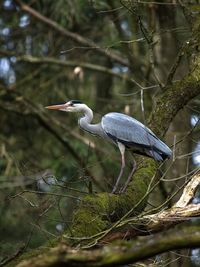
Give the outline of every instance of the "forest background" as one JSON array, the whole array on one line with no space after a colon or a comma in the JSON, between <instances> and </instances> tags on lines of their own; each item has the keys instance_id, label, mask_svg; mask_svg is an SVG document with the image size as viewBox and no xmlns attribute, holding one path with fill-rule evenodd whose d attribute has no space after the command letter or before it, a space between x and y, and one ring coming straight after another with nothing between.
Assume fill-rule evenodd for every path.
<instances>
[{"instance_id":1,"label":"forest background","mask_svg":"<svg viewBox=\"0 0 200 267\"><path fill-rule=\"evenodd\" d=\"M71 99L78 99L90 106L95 112L94 122L98 122L105 113L112 111L122 112L134 117L153 129L157 135L167 143L173 151L172 159L156 167L163 174L160 182L148 195L148 201L145 205L146 212L156 208L161 211L174 205L180 197L184 187L198 171L200 163L199 124L200 62L199 56L200 32L200 2L195 0L187 1L116 1L50 0L26 1L2 0L0 6L0 130L0 237L0 264L4 265L17 255L43 245L54 246L54 240L69 232L74 232L73 224L75 211L85 197L96 192L110 192L120 168L120 152L112 145L81 131L77 125L79 115L47 111L44 107L51 104L62 103ZM196 248L162 254L160 258L151 258L149 262L162 266L198 266L200 262L200 251ZM183 226L199 226L199 213L184 220ZM200 203L198 190L190 202L196 204ZM141 166L150 160L139 156L138 161ZM128 166L125 173L128 174L132 159L130 154L127 158ZM126 212L118 215L117 220L129 210L129 204L125 201Z\"/></svg>"}]
</instances>

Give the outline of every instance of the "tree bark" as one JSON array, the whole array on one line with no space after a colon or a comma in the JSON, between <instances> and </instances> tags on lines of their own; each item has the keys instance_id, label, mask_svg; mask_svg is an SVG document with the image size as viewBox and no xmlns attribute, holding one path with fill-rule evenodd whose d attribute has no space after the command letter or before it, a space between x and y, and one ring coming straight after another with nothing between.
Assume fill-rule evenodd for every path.
<instances>
[{"instance_id":1,"label":"tree bark","mask_svg":"<svg viewBox=\"0 0 200 267\"><path fill-rule=\"evenodd\" d=\"M170 250L188 248L200 247L200 231L199 227L186 227L185 229L175 230L167 232L164 234L160 234L139 239L135 241L120 241L114 245L110 245L106 246L102 249L97 249L90 251L73 249L61 243L60 245L45 252L40 255L23 261L15 266L20 267L55 267L68 266L72 267L85 266L99 267L110 266L119 266L132 263L152 257L156 255Z\"/></svg>"}]
</instances>

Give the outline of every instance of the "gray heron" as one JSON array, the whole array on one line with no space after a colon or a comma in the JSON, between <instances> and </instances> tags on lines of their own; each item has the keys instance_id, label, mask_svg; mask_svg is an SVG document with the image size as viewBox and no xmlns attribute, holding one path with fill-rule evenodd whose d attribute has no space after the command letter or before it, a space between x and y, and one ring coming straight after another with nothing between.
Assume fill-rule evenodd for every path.
<instances>
[{"instance_id":1,"label":"gray heron","mask_svg":"<svg viewBox=\"0 0 200 267\"><path fill-rule=\"evenodd\" d=\"M106 114L102 117L101 122L97 124L91 124L93 117L93 111L85 104L78 100L72 100L63 104L47 106L47 109L64 111L69 112L79 112L83 113L83 117L79 118L79 124L80 128L94 135L99 136L103 138L111 141L118 146L119 150L121 154L121 168L115 185L111 193L115 193L123 173L125 166L125 151L127 147L132 152L150 157L158 161L163 161L171 156L172 152L170 148L163 142L148 128L140 122L133 118L127 115L121 113L113 112ZM127 180L123 191L125 190L131 178L135 168L134 166Z\"/></svg>"}]
</instances>

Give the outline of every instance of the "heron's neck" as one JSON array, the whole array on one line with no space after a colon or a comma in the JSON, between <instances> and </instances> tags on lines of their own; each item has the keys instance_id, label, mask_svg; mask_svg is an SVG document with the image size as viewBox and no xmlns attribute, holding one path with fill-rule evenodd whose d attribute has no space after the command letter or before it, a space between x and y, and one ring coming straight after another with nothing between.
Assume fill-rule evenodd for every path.
<instances>
[{"instance_id":1,"label":"heron's neck","mask_svg":"<svg viewBox=\"0 0 200 267\"><path fill-rule=\"evenodd\" d=\"M93 118L93 112L89 107L85 105L84 109L82 110L84 114L84 116L83 117L79 119L79 124L82 129L96 135L99 135L99 124L91 124L91 122Z\"/></svg>"},{"instance_id":2,"label":"heron's neck","mask_svg":"<svg viewBox=\"0 0 200 267\"><path fill-rule=\"evenodd\" d=\"M85 105L85 107L83 109L84 116L81 118L80 119L80 124L83 123L85 125L90 124L93 118L93 112L89 107Z\"/></svg>"}]
</instances>

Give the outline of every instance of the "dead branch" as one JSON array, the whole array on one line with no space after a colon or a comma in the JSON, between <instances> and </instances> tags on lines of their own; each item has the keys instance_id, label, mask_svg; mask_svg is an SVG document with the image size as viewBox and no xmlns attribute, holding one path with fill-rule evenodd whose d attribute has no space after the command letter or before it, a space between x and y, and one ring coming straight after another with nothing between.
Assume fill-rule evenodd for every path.
<instances>
[{"instance_id":1,"label":"dead branch","mask_svg":"<svg viewBox=\"0 0 200 267\"><path fill-rule=\"evenodd\" d=\"M177 208L186 207L191 200L193 199L195 192L197 188L200 183L200 173L196 173L198 174L195 174L186 186L183 191L183 193L178 201L174 206L174 208Z\"/></svg>"},{"instance_id":2,"label":"dead branch","mask_svg":"<svg viewBox=\"0 0 200 267\"><path fill-rule=\"evenodd\" d=\"M179 200L175 203L173 207L166 210L162 210L158 212L158 213L130 218L125 221L123 221L114 228L112 232L111 232L100 241L100 243L110 242L115 239L124 238L129 239L134 237L138 235L148 235L166 229L168 229L177 224L190 220L190 219L200 217L200 203L196 204L188 204L191 202L195 195L196 190L200 183L200 171L192 176L192 177L183 190L183 192Z\"/></svg>"}]
</instances>

